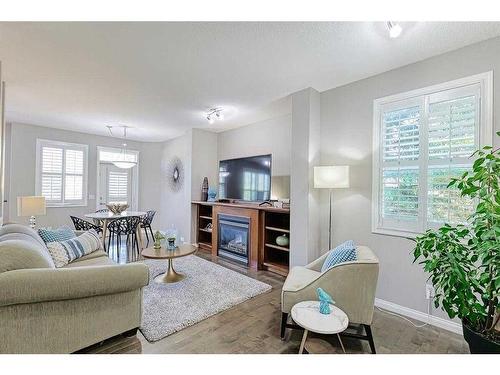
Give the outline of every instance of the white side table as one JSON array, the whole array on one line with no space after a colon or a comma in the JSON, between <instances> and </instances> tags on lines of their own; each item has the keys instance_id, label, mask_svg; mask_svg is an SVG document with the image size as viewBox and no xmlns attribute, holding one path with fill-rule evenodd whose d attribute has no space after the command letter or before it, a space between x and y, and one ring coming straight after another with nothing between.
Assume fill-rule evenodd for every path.
<instances>
[{"instance_id":1,"label":"white side table","mask_svg":"<svg viewBox=\"0 0 500 375\"><path fill-rule=\"evenodd\" d=\"M309 331L322 334L336 334L340 342L342 349L345 354L345 349L341 340L339 333L344 331L348 326L349 321L347 315L340 309L334 305L330 305L331 310L331 314L321 314L319 311L319 301L304 301L294 305L291 310L291 316L294 321L304 329L304 332L299 351L299 355L303 353L304 347L307 337Z\"/></svg>"}]
</instances>

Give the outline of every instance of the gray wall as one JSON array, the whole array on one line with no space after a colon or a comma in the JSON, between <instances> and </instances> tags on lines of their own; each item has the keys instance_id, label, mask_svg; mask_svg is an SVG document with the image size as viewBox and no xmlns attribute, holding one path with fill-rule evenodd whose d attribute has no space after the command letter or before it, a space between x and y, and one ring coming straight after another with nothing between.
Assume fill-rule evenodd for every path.
<instances>
[{"instance_id":1,"label":"gray wall","mask_svg":"<svg viewBox=\"0 0 500 375\"><path fill-rule=\"evenodd\" d=\"M256 123L232 130L222 132L218 134L218 158L221 160L258 155L268 154L272 154L272 174L276 176L285 176L290 175L291 135L291 115L286 115Z\"/></svg>"},{"instance_id":2,"label":"gray wall","mask_svg":"<svg viewBox=\"0 0 500 375\"><path fill-rule=\"evenodd\" d=\"M349 239L354 239L356 243L367 245L373 249L380 259L380 270L377 297L412 309L426 312L425 288L426 276L419 265L412 264L412 242L406 239L371 233L371 211L373 99L436 84L488 71L494 70L494 107L495 113L500 106L500 37L432 58L344 86L323 92L321 96L321 161L323 165L334 164L346 164L351 166L351 189L334 191L333 224L334 244ZM322 253L327 250L328 196L324 191L321 198L322 206ZM499 124L494 120L495 132L500 130ZM500 146L500 142L496 136L496 146ZM441 311L435 315L445 316Z\"/></svg>"},{"instance_id":3,"label":"gray wall","mask_svg":"<svg viewBox=\"0 0 500 375\"><path fill-rule=\"evenodd\" d=\"M88 166L88 194L96 195L96 180L97 146L120 147L123 141L116 138L99 136L32 125L14 123L8 125L6 148L8 155L6 159L9 163L7 168L10 172L6 181L6 196L9 214L8 221L27 222L27 218L21 218L17 216L17 196L35 195L36 163L36 138L84 144L89 145ZM130 142L128 144L129 149L140 151L139 160L139 210L157 209L159 205L160 189L157 178L160 167L159 157L162 145L155 143ZM58 226L71 223L69 215L82 216L87 213L95 211L96 205L95 199L88 199L87 207L55 208L47 208L47 215L38 217L37 221L40 226Z\"/></svg>"},{"instance_id":4,"label":"gray wall","mask_svg":"<svg viewBox=\"0 0 500 375\"><path fill-rule=\"evenodd\" d=\"M161 229L165 230L174 227L178 232L178 239L182 238L186 241L190 241L191 229L191 166L192 134L191 130L184 135L168 141L162 144L162 151L160 155L161 163L160 184L162 188L160 200L160 210L163 214L160 224ZM172 168L172 162L176 157L181 160L183 168L183 181L178 191L172 190L170 181Z\"/></svg>"}]
</instances>

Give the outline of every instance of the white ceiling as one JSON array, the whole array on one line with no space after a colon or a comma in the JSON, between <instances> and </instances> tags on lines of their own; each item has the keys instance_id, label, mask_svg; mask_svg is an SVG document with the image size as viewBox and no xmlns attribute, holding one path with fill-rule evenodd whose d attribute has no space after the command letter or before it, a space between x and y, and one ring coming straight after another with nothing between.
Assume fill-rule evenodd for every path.
<instances>
[{"instance_id":1,"label":"white ceiling","mask_svg":"<svg viewBox=\"0 0 500 375\"><path fill-rule=\"evenodd\" d=\"M133 127L128 133L131 140L160 141L174 137L193 127L219 131L251 123L263 119L288 113L289 101L281 98L308 86L322 91L427 58L451 50L500 35L500 23L403 22L403 35L397 39L389 39L384 22L280 23L167 22L155 23L13 23L1 22L0 27L0 58L7 87L6 103L7 120L98 134L108 135L105 125L127 125ZM226 119L210 127L203 115L205 110L215 106L226 107Z\"/></svg>"}]
</instances>

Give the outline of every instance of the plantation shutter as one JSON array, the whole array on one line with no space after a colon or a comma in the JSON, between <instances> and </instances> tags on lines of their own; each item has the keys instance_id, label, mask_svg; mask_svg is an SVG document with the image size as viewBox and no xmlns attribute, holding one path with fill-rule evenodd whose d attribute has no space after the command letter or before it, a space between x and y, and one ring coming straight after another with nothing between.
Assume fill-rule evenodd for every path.
<instances>
[{"instance_id":1,"label":"plantation shutter","mask_svg":"<svg viewBox=\"0 0 500 375\"><path fill-rule=\"evenodd\" d=\"M44 140L37 140L37 173L36 194L46 197L47 206L86 205L86 181L87 147L84 145L68 144L59 142Z\"/></svg>"},{"instance_id":2,"label":"plantation shutter","mask_svg":"<svg viewBox=\"0 0 500 375\"><path fill-rule=\"evenodd\" d=\"M128 179L129 175L128 172L122 172L110 171L108 175L108 194L110 203L119 202L123 202L128 203Z\"/></svg>"},{"instance_id":3,"label":"plantation shutter","mask_svg":"<svg viewBox=\"0 0 500 375\"><path fill-rule=\"evenodd\" d=\"M62 184L63 168L63 148L47 147L42 147L42 167L41 190L41 195L45 197L48 202L62 202L62 191L63 187Z\"/></svg>"},{"instance_id":4,"label":"plantation shutter","mask_svg":"<svg viewBox=\"0 0 500 375\"><path fill-rule=\"evenodd\" d=\"M469 157L479 145L478 139L479 129L480 89L477 84L434 94L429 96L428 117L428 157L427 200L427 216L428 226L437 226L445 222L453 224L464 224L475 206L473 201L460 195L456 189L448 189L447 185L452 177L458 177L472 168L472 161Z\"/></svg>"},{"instance_id":5,"label":"plantation shutter","mask_svg":"<svg viewBox=\"0 0 500 375\"><path fill-rule=\"evenodd\" d=\"M83 192L84 158L84 154L82 150L67 149L65 153L65 201L77 201L83 199Z\"/></svg>"},{"instance_id":6,"label":"plantation shutter","mask_svg":"<svg viewBox=\"0 0 500 375\"><path fill-rule=\"evenodd\" d=\"M419 214L419 189L420 127L422 112L422 106L419 100L408 100L389 105L384 108L381 118L382 123L381 142L382 153L381 158L382 173L381 184L381 206L380 219L386 227L395 228L408 228L417 229Z\"/></svg>"},{"instance_id":7,"label":"plantation shutter","mask_svg":"<svg viewBox=\"0 0 500 375\"><path fill-rule=\"evenodd\" d=\"M481 85L478 83L441 91L397 101L382 104L379 108L379 148L378 163L380 170L376 172L379 177L377 213L378 227L388 231L422 232L429 228L440 226L444 223L455 224L465 224L474 209L474 201L460 196L458 190L446 188L452 177L460 177L463 173L472 169L473 159L469 157L479 146L479 137L481 122Z\"/></svg>"}]
</instances>

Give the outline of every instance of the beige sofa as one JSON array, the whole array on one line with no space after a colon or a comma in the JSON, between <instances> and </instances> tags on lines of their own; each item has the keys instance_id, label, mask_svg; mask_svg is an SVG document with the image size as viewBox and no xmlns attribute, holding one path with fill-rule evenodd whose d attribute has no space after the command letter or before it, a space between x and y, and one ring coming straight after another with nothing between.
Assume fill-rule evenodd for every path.
<instances>
[{"instance_id":1,"label":"beige sofa","mask_svg":"<svg viewBox=\"0 0 500 375\"><path fill-rule=\"evenodd\" d=\"M142 306L142 288L147 285L149 276L147 266L139 263L134 264L118 265L108 258L102 250L89 254L63 268L56 269L42 240L35 231L28 227L17 224L9 224L0 228L0 353L70 353L119 334L135 334L141 322Z\"/></svg>"},{"instance_id":2,"label":"beige sofa","mask_svg":"<svg viewBox=\"0 0 500 375\"><path fill-rule=\"evenodd\" d=\"M287 323L288 317L292 307L298 302L317 299L316 291L319 286L332 296L337 306L347 314L350 325L362 325L366 331L365 335L354 333L343 333L347 336L368 340L372 353L375 353L375 347L371 330L375 296L379 267L378 259L372 251L367 246L358 246L356 249L357 257L356 261L340 263L321 274L321 269L328 253L309 264L303 267L293 267L283 285L281 299L282 318L281 325L281 339L285 337L285 328L297 328L297 326Z\"/></svg>"}]
</instances>

